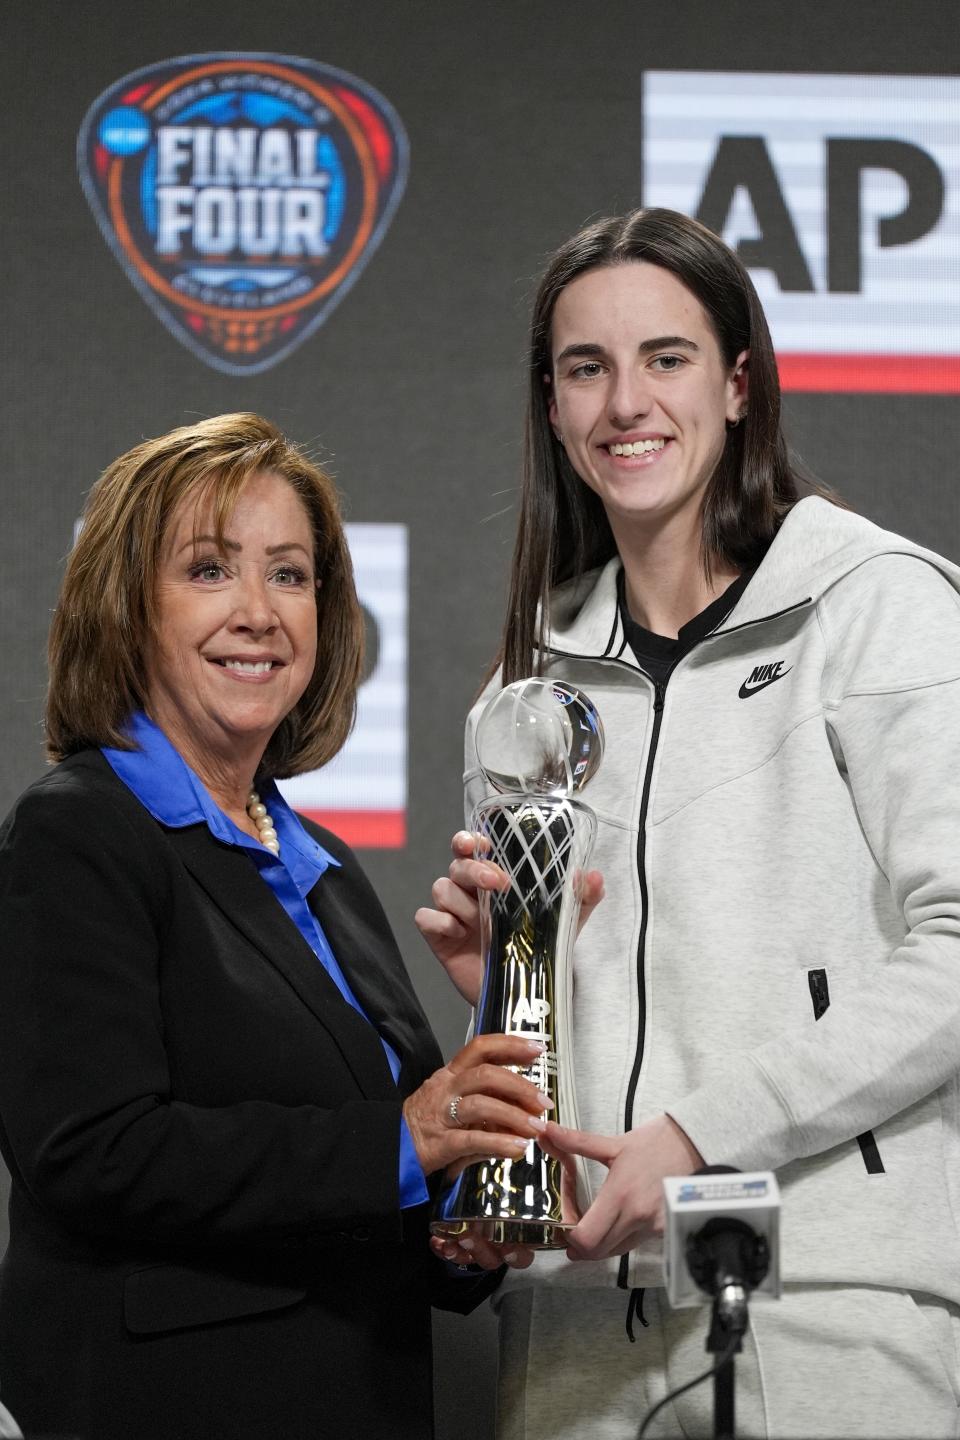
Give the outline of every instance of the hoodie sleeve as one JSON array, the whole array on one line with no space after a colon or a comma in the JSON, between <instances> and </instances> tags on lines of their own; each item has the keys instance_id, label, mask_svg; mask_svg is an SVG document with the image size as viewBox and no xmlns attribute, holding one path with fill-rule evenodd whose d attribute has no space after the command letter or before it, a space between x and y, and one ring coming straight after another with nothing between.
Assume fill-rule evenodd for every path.
<instances>
[{"instance_id":1,"label":"hoodie sleeve","mask_svg":"<svg viewBox=\"0 0 960 1440\"><path fill-rule=\"evenodd\" d=\"M869 980L835 1000L821 1022L796 1036L778 1034L758 1048L711 1067L710 1081L667 1109L709 1162L720 1159L744 1168L777 1168L796 1158L816 1154L884 1122L942 1085L960 1066L960 602L960 596L945 574L917 556L887 555L866 562L831 589L817 607L827 652L823 676L823 714L838 767L848 787L864 839L903 919L904 936Z\"/></svg>"}]
</instances>

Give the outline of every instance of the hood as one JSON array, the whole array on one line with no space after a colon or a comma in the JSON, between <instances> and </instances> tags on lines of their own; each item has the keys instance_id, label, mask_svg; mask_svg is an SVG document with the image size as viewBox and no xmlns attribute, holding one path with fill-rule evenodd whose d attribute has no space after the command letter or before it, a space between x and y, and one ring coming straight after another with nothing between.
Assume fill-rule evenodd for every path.
<instances>
[{"instance_id":1,"label":"hood","mask_svg":"<svg viewBox=\"0 0 960 1440\"><path fill-rule=\"evenodd\" d=\"M800 500L788 514L762 562L737 604L713 634L718 635L818 602L836 582L868 560L884 554L910 554L937 568L960 592L960 568L940 556L816 495ZM617 606L617 577L622 564L616 556L603 567L557 588L551 599L551 650L586 656L620 656L625 644Z\"/></svg>"}]
</instances>

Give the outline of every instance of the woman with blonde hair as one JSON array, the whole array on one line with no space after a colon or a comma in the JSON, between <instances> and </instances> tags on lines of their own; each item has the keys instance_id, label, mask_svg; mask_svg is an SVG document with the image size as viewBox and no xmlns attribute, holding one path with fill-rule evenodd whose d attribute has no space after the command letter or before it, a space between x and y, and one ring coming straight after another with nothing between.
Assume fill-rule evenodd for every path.
<instances>
[{"instance_id":1,"label":"woman with blonde hair","mask_svg":"<svg viewBox=\"0 0 960 1440\"><path fill-rule=\"evenodd\" d=\"M505 1065L530 1062L530 1045L500 1036L472 1041L444 1067L380 906L351 852L332 834L293 815L274 781L326 763L342 746L353 719L363 628L335 494L329 479L265 419L239 413L217 417L145 442L113 463L92 490L51 627L47 741L54 768L21 796L0 832L0 1148L12 1177L9 1247L0 1272L0 1378L3 1400L28 1432L95 1440L344 1435L424 1440L431 1435L430 1302L467 1310L490 1288L482 1273L451 1274L429 1254L426 1231L431 1176L482 1153L517 1154L539 1126L542 1096ZM494 1268L502 1256L480 1245L470 1260Z\"/></svg>"}]
</instances>

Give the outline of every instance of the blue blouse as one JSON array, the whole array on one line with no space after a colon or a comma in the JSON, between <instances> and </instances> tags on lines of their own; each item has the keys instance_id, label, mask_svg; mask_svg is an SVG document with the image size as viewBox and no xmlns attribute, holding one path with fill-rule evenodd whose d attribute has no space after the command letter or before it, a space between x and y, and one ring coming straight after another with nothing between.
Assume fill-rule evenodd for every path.
<instances>
[{"instance_id":1,"label":"blue blouse","mask_svg":"<svg viewBox=\"0 0 960 1440\"><path fill-rule=\"evenodd\" d=\"M280 844L279 857L244 832L216 805L206 788L160 729L141 711L129 723L128 732L139 748L128 752L103 746L102 753L112 769L156 820L174 829L204 822L216 840L245 850L347 1002L371 1024L352 991L306 898L327 869L340 863L310 837L272 780L262 784L259 793L273 820ZM406 1121L400 1117L399 1188L401 1209L417 1205L429 1199L426 1183ZM380 1036L395 1083L400 1075L401 1061L384 1036Z\"/></svg>"}]
</instances>

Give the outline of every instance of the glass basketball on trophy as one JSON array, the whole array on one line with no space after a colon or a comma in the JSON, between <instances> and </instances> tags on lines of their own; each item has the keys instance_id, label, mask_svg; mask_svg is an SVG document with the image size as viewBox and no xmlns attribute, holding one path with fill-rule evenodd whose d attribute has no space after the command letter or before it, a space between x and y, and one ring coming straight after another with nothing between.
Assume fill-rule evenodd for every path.
<instances>
[{"instance_id":1,"label":"glass basketball on trophy","mask_svg":"<svg viewBox=\"0 0 960 1440\"><path fill-rule=\"evenodd\" d=\"M578 925L581 884L596 834L596 816L575 795L596 771L603 755L603 731L596 708L581 690L562 682L535 677L508 685L489 702L479 721L476 741L479 764L499 794L478 804L471 825L479 838L475 855L498 863L510 879L508 890L480 893L484 978L474 1026L477 1034L504 1033L542 1040L545 1052L521 1073L551 1097L555 1107L544 1116L574 1128L578 1126L571 1058L572 951ZM440 1194L431 1224L432 1233L457 1237L474 1234L499 1243L516 1243L541 1249L564 1248L564 1233L575 1221L564 1210L561 1162L547 1155L532 1138L520 1159L491 1158L469 1165Z\"/></svg>"}]
</instances>

